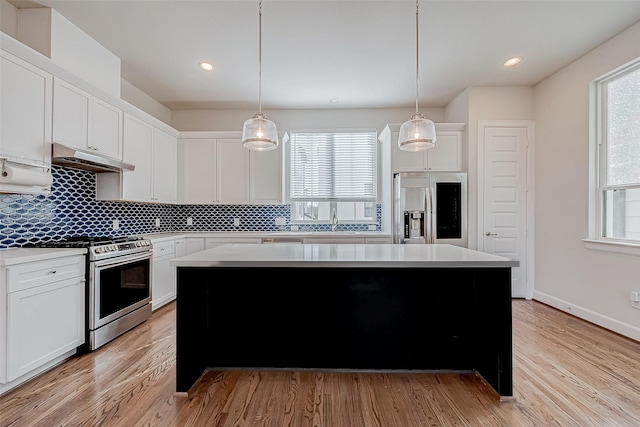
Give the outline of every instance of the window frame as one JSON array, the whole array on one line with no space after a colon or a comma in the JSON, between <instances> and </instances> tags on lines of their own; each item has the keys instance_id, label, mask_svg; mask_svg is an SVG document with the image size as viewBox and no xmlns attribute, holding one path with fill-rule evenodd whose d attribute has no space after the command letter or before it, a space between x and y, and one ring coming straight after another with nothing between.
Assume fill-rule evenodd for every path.
<instances>
[{"instance_id":1,"label":"window frame","mask_svg":"<svg viewBox=\"0 0 640 427\"><path fill-rule=\"evenodd\" d=\"M289 130L290 137L288 141L289 145L286 150L286 201L291 205L289 222L292 224L305 225L322 225L331 223L331 218L327 219L293 219L294 204L309 202L325 203L329 205L329 213L334 207L338 213L337 203L353 203L355 208L355 204L360 203L372 203L373 214L371 219L347 219L338 217L340 224L378 224L377 211L378 200L380 199L380 150L379 133L377 129L373 128L341 128L343 129L331 128L321 129L315 128L311 129L306 128L302 129L293 129ZM326 133L372 133L375 146L375 172L374 181L375 191L373 196L370 200L338 199L333 198L329 199L325 198L309 199L297 199L291 197L291 169L292 156L291 152L295 133L315 133L313 132Z\"/></svg>"},{"instance_id":2,"label":"window frame","mask_svg":"<svg viewBox=\"0 0 640 427\"><path fill-rule=\"evenodd\" d=\"M606 207L605 192L613 190L640 189L640 183L634 184L608 184L607 179L609 170L608 155L608 100L607 85L612 82L629 74L640 70L640 57L592 81L590 98L591 102L590 115L590 125L592 140L590 154L592 158L590 172L591 179L590 192L589 238L584 239L587 248L634 255L640 255L640 240L607 236L607 228L605 212Z\"/></svg>"}]
</instances>

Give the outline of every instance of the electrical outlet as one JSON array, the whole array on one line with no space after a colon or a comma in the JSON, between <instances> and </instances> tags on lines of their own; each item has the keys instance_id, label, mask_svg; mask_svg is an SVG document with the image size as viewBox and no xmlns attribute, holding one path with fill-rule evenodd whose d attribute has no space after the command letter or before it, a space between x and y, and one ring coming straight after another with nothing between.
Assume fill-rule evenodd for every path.
<instances>
[{"instance_id":1,"label":"electrical outlet","mask_svg":"<svg viewBox=\"0 0 640 427\"><path fill-rule=\"evenodd\" d=\"M632 308L640 309L640 291L631 291L630 294L630 304Z\"/></svg>"},{"instance_id":2,"label":"electrical outlet","mask_svg":"<svg viewBox=\"0 0 640 427\"><path fill-rule=\"evenodd\" d=\"M297 231L299 230L299 226L297 225L291 225L290 228L291 231Z\"/></svg>"},{"instance_id":3,"label":"electrical outlet","mask_svg":"<svg viewBox=\"0 0 640 427\"><path fill-rule=\"evenodd\" d=\"M368 226L368 230L371 231L376 231L377 227L377 226L373 224L369 224Z\"/></svg>"},{"instance_id":4,"label":"electrical outlet","mask_svg":"<svg viewBox=\"0 0 640 427\"><path fill-rule=\"evenodd\" d=\"M186 224L189 225L193 225L193 219L190 217L189 216L186 220Z\"/></svg>"},{"instance_id":5,"label":"electrical outlet","mask_svg":"<svg viewBox=\"0 0 640 427\"><path fill-rule=\"evenodd\" d=\"M161 223L160 218L156 218L155 223L155 227L160 227Z\"/></svg>"},{"instance_id":6,"label":"electrical outlet","mask_svg":"<svg viewBox=\"0 0 640 427\"><path fill-rule=\"evenodd\" d=\"M115 219L114 221L113 219L112 228L114 230L118 230L120 227L119 220Z\"/></svg>"},{"instance_id":7,"label":"electrical outlet","mask_svg":"<svg viewBox=\"0 0 640 427\"><path fill-rule=\"evenodd\" d=\"M240 224L240 219L238 218L234 218L234 226L239 226Z\"/></svg>"},{"instance_id":8,"label":"electrical outlet","mask_svg":"<svg viewBox=\"0 0 640 427\"><path fill-rule=\"evenodd\" d=\"M275 220L275 225L286 225L286 219L281 217L276 217Z\"/></svg>"}]
</instances>

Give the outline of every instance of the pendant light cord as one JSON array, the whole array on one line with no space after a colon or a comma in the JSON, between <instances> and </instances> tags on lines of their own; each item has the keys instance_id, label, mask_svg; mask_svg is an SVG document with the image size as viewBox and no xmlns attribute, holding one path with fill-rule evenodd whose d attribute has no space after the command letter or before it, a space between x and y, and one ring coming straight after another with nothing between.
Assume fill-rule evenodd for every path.
<instances>
[{"instance_id":1,"label":"pendant light cord","mask_svg":"<svg viewBox=\"0 0 640 427\"><path fill-rule=\"evenodd\" d=\"M262 69L261 62L262 55L261 52L262 40L261 42L262 26L262 0L260 0L259 3L259 114L263 114L261 112L261 67Z\"/></svg>"},{"instance_id":2,"label":"pendant light cord","mask_svg":"<svg viewBox=\"0 0 640 427\"><path fill-rule=\"evenodd\" d=\"M418 45L419 41L418 32L419 34L418 28L419 4L419 0L416 0L416 113L417 115L419 111L418 104L418 95L419 91L418 87L419 73L419 61L418 52L419 52Z\"/></svg>"}]
</instances>

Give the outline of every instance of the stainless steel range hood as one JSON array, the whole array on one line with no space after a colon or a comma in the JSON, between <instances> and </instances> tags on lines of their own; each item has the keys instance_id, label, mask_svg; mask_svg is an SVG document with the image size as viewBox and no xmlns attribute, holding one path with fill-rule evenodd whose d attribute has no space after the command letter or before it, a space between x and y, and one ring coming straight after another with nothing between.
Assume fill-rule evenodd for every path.
<instances>
[{"instance_id":1,"label":"stainless steel range hood","mask_svg":"<svg viewBox=\"0 0 640 427\"><path fill-rule=\"evenodd\" d=\"M82 150L57 143L52 143L52 157L51 162L56 165L64 167L89 171L96 172L120 172L133 171L135 166L120 160L105 156L90 151Z\"/></svg>"}]
</instances>

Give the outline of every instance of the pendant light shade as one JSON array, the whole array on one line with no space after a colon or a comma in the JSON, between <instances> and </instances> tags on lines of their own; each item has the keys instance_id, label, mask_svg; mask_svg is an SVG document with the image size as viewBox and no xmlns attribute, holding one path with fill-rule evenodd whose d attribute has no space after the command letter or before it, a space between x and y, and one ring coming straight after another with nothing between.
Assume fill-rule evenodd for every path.
<instances>
[{"instance_id":1,"label":"pendant light shade","mask_svg":"<svg viewBox=\"0 0 640 427\"><path fill-rule=\"evenodd\" d=\"M261 109L261 56L262 0L260 0L259 5L259 112L249 119L244 122L242 137L242 143L245 148L256 151L269 151L277 148L278 144L278 137L276 124L263 115Z\"/></svg>"},{"instance_id":2,"label":"pendant light shade","mask_svg":"<svg viewBox=\"0 0 640 427\"><path fill-rule=\"evenodd\" d=\"M436 143L436 135L434 123L430 120L424 118L424 115L418 112L418 82L419 78L418 65L419 61L418 56L418 28L419 2L416 0L416 97L415 101L416 107L416 113L412 115L410 119L402 124L399 132L398 145L399 149L406 151L421 151L435 147Z\"/></svg>"},{"instance_id":3,"label":"pendant light shade","mask_svg":"<svg viewBox=\"0 0 640 427\"><path fill-rule=\"evenodd\" d=\"M256 151L266 151L275 149L278 145L278 140L277 129L275 123L268 119L262 114L258 113L250 119L246 120L243 127L242 142L244 147Z\"/></svg>"},{"instance_id":4,"label":"pendant light shade","mask_svg":"<svg viewBox=\"0 0 640 427\"><path fill-rule=\"evenodd\" d=\"M420 151L434 147L436 142L435 125L431 120L425 119L423 115L419 113L417 113L412 116L410 120L403 123L399 132L398 145L401 150L410 151Z\"/></svg>"}]
</instances>

